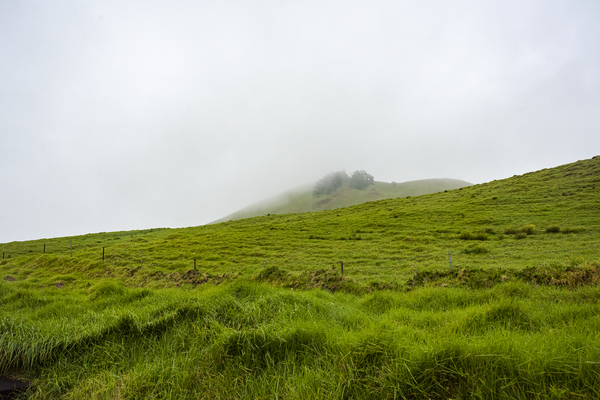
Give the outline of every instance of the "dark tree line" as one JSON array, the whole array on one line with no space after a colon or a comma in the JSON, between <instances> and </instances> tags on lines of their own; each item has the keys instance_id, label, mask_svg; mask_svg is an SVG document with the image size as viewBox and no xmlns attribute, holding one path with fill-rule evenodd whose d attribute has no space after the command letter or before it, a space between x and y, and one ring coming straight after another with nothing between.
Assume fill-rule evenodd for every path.
<instances>
[{"instance_id":1,"label":"dark tree line","mask_svg":"<svg viewBox=\"0 0 600 400\"><path fill-rule=\"evenodd\" d=\"M313 196L318 196L324 194L330 194L342 186L347 183L352 188L361 190L374 183L374 177L363 170L356 171L350 176L344 171L340 171L329 173L318 181L316 183L313 190Z\"/></svg>"}]
</instances>

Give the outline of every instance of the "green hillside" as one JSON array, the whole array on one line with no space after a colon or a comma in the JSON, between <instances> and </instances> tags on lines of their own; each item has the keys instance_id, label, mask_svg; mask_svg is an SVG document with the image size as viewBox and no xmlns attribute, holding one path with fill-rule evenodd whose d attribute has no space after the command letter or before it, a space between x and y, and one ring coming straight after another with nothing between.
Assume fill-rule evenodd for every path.
<instances>
[{"instance_id":1,"label":"green hillside","mask_svg":"<svg viewBox=\"0 0 600 400\"><path fill-rule=\"evenodd\" d=\"M451 179L426 179L399 183L376 182L362 190L354 189L346 185L329 194L313 196L313 185L308 185L297 188L271 198L246 207L211 223L217 223L272 214L278 214L299 213L321 211L347 207L371 201L411 196L417 196L465 187L473 184L461 180Z\"/></svg>"},{"instance_id":2,"label":"green hillside","mask_svg":"<svg viewBox=\"0 0 600 400\"><path fill-rule=\"evenodd\" d=\"M478 185L421 196L379 200L345 208L315 212L264 216L199 227L106 233L0 244L0 374L29 380L32 385L25 395L34 399L85 398L125 399L142 398L433 399L600 398L600 312L600 156L587 160Z\"/></svg>"}]
</instances>

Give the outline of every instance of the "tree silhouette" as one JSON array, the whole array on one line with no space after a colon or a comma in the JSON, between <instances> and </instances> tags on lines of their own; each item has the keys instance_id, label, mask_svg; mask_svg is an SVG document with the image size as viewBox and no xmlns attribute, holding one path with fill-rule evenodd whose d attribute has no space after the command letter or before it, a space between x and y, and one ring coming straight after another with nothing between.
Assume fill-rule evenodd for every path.
<instances>
[{"instance_id":1,"label":"tree silhouette","mask_svg":"<svg viewBox=\"0 0 600 400\"><path fill-rule=\"evenodd\" d=\"M339 171L337 172L329 173L324 177L317 181L314 187L313 196L318 196L323 194L327 194L331 193L336 190L340 187L348 180L348 176L345 171Z\"/></svg>"},{"instance_id":2,"label":"tree silhouette","mask_svg":"<svg viewBox=\"0 0 600 400\"><path fill-rule=\"evenodd\" d=\"M349 183L350 187L361 190L365 188L374 183L374 177L366 172L364 169L359 171L355 171L350 178Z\"/></svg>"}]
</instances>

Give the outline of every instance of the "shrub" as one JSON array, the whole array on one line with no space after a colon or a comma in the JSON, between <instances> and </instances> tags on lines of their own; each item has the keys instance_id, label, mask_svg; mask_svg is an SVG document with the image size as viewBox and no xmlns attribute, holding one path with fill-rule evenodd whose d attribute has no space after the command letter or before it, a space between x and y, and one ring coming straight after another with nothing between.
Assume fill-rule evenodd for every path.
<instances>
[{"instance_id":1,"label":"shrub","mask_svg":"<svg viewBox=\"0 0 600 400\"><path fill-rule=\"evenodd\" d=\"M531 224L527 224L529 225L525 225L521 228L521 232L527 234L527 235L531 235L535 233L535 226Z\"/></svg>"},{"instance_id":2,"label":"shrub","mask_svg":"<svg viewBox=\"0 0 600 400\"><path fill-rule=\"evenodd\" d=\"M479 246L475 246L473 247L467 248L463 250L463 253L466 254L485 254L489 253L489 249L485 248L487 247Z\"/></svg>"},{"instance_id":3,"label":"shrub","mask_svg":"<svg viewBox=\"0 0 600 400\"><path fill-rule=\"evenodd\" d=\"M462 240L479 240L484 241L488 239L486 235L483 233L471 233L470 231L464 230L466 231L462 231L459 235L458 238Z\"/></svg>"},{"instance_id":4,"label":"shrub","mask_svg":"<svg viewBox=\"0 0 600 400\"><path fill-rule=\"evenodd\" d=\"M470 231L465 231L467 230L463 231L462 231L459 236L459 239L464 240L472 240L473 235L472 234Z\"/></svg>"},{"instance_id":5,"label":"shrub","mask_svg":"<svg viewBox=\"0 0 600 400\"><path fill-rule=\"evenodd\" d=\"M503 233L509 235L513 234L516 235L522 234L525 235L531 235L535 233L535 226L531 224L527 224L529 225L525 225L520 229L515 228L511 226L504 229Z\"/></svg>"},{"instance_id":6,"label":"shrub","mask_svg":"<svg viewBox=\"0 0 600 400\"><path fill-rule=\"evenodd\" d=\"M566 227L568 228L564 228L560 231L564 234L573 233L577 233L582 232L586 229L582 227L575 228L573 227Z\"/></svg>"},{"instance_id":7,"label":"shrub","mask_svg":"<svg viewBox=\"0 0 600 400\"><path fill-rule=\"evenodd\" d=\"M483 241L488 240L488 237L483 233L478 233L474 235L473 236L472 240L478 240Z\"/></svg>"},{"instance_id":8,"label":"shrub","mask_svg":"<svg viewBox=\"0 0 600 400\"><path fill-rule=\"evenodd\" d=\"M560 227L556 225L551 225L546 228L546 233L559 233L560 231Z\"/></svg>"},{"instance_id":9,"label":"shrub","mask_svg":"<svg viewBox=\"0 0 600 400\"><path fill-rule=\"evenodd\" d=\"M517 232L514 237L516 237L514 238L518 240L523 239L524 239L528 236L525 233L521 232Z\"/></svg>"}]
</instances>

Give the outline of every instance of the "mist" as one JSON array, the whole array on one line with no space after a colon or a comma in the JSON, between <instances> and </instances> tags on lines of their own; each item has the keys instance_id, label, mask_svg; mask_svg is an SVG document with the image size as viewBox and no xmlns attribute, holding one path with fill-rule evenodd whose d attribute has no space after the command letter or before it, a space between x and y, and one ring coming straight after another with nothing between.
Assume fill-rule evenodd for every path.
<instances>
[{"instance_id":1,"label":"mist","mask_svg":"<svg viewBox=\"0 0 600 400\"><path fill-rule=\"evenodd\" d=\"M331 171L365 170L379 181L396 182L432 178L451 178L480 183L589 158L600 153L600 3L593 1L466 1L294 2L280 1L161 2L121 1L54 2L0 2L0 242L134 229L195 226L213 221L258 201L315 181Z\"/></svg>"}]
</instances>

